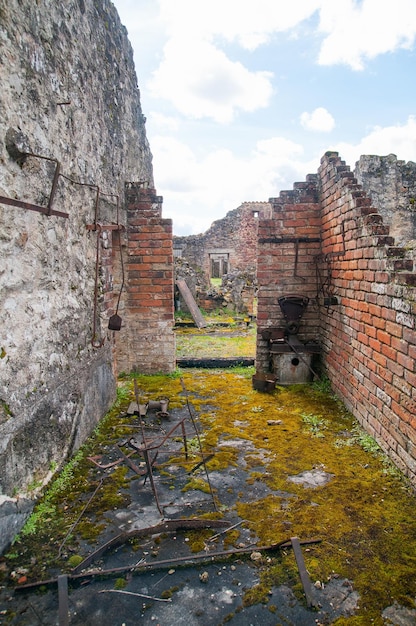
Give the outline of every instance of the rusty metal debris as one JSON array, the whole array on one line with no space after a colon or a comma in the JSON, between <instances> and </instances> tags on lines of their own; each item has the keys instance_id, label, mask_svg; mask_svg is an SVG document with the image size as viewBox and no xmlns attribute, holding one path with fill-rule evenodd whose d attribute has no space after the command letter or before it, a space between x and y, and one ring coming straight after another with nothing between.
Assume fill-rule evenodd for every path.
<instances>
[{"instance_id":1,"label":"rusty metal debris","mask_svg":"<svg viewBox=\"0 0 416 626\"><path fill-rule=\"evenodd\" d=\"M87 567L95 560L100 557L106 552L111 549L119 546L125 543L129 540L133 538L141 537L179 530L190 530L212 528L220 528L229 526L229 522L224 520L186 519L176 519L172 520L166 520L154 526L141 529L137 529L121 533L104 544L83 560L77 567L73 569L73 573L78 573Z\"/></svg>"},{"instance_id":2,"label":"rusty metal debris","mask_svg":"<svg viewBox=\"0 0 416 626\"><path fill-rule=\"evenodd\" d=\"M159 602L168 602L168 603L172 602L172 598L161 598L148 595L144 594L114 589L104 589L106 590L101 590L97 593L117 593L132 596L148 599Z\"/></svg>"},{"instance_id":3,"label":"rusty metal debris","mask_svg":"<svg viewBox=\"0 0 416 626\"><path fill-rule=\"evenodd\" d=\"M153 474L153 466L162 447L173 435L180 428L182 436L185 456L188 460L188 452L187 435L185 425L187 418L183 418L173 425L168 432L150 440L146 438L144 419L140 407L146 406L146 412L150 403L143 404L140 400L139 389L135 378L134 385L135 402L130 404L128 413L133 413L138 415L141 434L141 440L139 444L133 436L127 441L128 445L140 454L143 458L146 465L145 480L149 479L157 507L161 515L163 515L163 506L160 502ZM195 471L199 466L204 465L205 471L214 507L217 512L217 508L206 465L206 461L207 457L203 454L201 442L198 431L190 406L186 390L182 380L181 382L186 395L188 409L191 420L199 446L199 450L202 460L191 471ZM152 402L152 408L158 408L165 409L168 405L168 400L164 399L157 402ZM151 460L150 453L155 450L156 454Z\"/></svg>"},{"instance_id":4,"label":"rusty metal debris","mask_svg":"<svg viewBox=\"0 0 416 626\"><path fill-rule=\"evenodd\" d=\"M307 572L300 545L299 537L291 537L291 543L295 557L304 591L308 608L316 607L316 603L313 597L311 584L308 572Z\"/></svg>"},{"instance_id":5,"label":"rusty metal debris","mask_svg":"<svg viewBox=\"0 0 416 626\"><path fill-rule=\"evenodd\" d=\"M69 609L68 586L68 576L63 574L64 575L59 575L57 580L58 584L58 590L59 612L59 626L69 626Z\"/></svg>"},{"instance_id":6,"label":"rusty metal debris","mask_svg":"<svg viewBox=\"0 0 416 626\"><path fill-rule=\"evenodd\" d=\"M184 556L165 560L149 562L140 562L134 565L126 566L104 570L102 569L89 570L81 573L77 573L84 562L79 566L73 570L73 573L68 575L68 580L76 581L98 577L103 577L126 573L139 574L146 571L159 569L170 568L175 565L191 566L203 560L207 562L215 562L216 559L220 559L252 553L254 549L259 552L279 550L292 547L291 541L284 540L278 543L265 546L252 546L245 548L240 548L196 555ZM57 578L53 578L48 580L34 582L20 585L14 589L17 591L27 591L42 586L57 585ZM314 538L307 540L299 540L300 545L308 545L321 542L321 539ZM172 520L173 523L180 521L190 522L194 520ZM212 520L209 522L218 524L221 520ZM210 520L202 520L206 523ZM137 533L144 531L132 531ZM157 528L163 524L153 527Z\"/></svg>"},{"instance_id":7,"label":"rusty metal debris","mask_svg":"<svg viewBox=\"0 0 416 626\"><path fill-rule=\"evenodd\" d=\"M199 447L202 457L202 464L204 468L205 473L210 492L215 510L218 511L215 499L210 480L208 471L204 457L202 454L202 446L200 437L199 433L191 407L189 400L189 396L182 377L180 380L183 391L185 395L188 412L195 431L198 442Z\"/></svg>"},{"instance_id":8,"label":"rusty metal debris","mask_svg":"<svg viewBox=\"0 0 416 626\"><path fill-rule=\"evenodd\" d=\"M159 512L163 515L163 505L160 503L153 474L153 467L159 454L163 452L162 447L170 438L176 438L176 431L180 429L183 442L183 452L176 452L175 455L182 454L188 459L188 448L186 427L187 417L182 418L170 428L168 432L159 429L156 437L147 438L144 430L150 426L144 422L141 407L145 407L145 413L149 407L153 409L167 409L170 399L164 398L157 401L142 403L136 379L134 383L135 402L131 402L127 411L127 415L137 415L139 419L139 425L129 425L133 428L139 428L141 432L141 439L138 443L136 436L130 437L123 442L119 442L116 446L119 456L116 460L106 463L101 463L102 455L86 457L95 465L102 470L110 469L124 462L138 475L144 478L143 486L149 477L149 479ZM212 458L214 454L207 455L202 452L200 439L192 413L190 413L197 438L200 445L200 453L201 459L187 474L191 474L203 465L206 471L206 462ZM130 457L136 452L145 460L139 467ZM128 446L134 450L127 455L122 448ZM160 411L155 415L171 417L167 412ZM210 485L211 493L215 510L217 510L212 490ZM143 470L143 464L147 467Z\"/></svg>"},{"instance_id":9,"label":"rusty metal debris","mask_svg":"<svg viewBox=\"0 0 416 626\"><path fill-rule=\"evenodd\" d=\"M75 521L71 526L64 538L59 548L58 553L60 557L62 549L73 530L79 522L91 502L95 496L102 485L105 477L101 479L88 501Z\"/></svg>"}]
</instances>

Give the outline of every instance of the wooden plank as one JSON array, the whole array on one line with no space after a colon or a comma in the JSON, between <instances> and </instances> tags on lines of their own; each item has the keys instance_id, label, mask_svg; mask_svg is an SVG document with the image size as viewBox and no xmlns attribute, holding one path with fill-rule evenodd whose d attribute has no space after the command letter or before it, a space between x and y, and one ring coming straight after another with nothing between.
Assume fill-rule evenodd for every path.
<instances>
[{"instance_id":1,"label":"wooden plank","mask_svg":"<svg viewBox=\"0 0 416 626\"><path fill-rule=\"evenodd\" d=\"M309 607L315 607L316 604L313 598L311 582L307 571L300 546L300 542L298 537L292 537L291 542L298 568L306 599L307 605Z\"/></svg>"},{"instance_id":2,"label":"wooden plank","mask_svg":"<svg viewBox=\"0 0 416 626\"><path fill-rule=\"evenodd\" d=\"M207 323L200 311L186 282L184 279L177 279L176 284L191 314L194 321L198 328L203 328L207 326Z\"/></svg>"}]
</instances>

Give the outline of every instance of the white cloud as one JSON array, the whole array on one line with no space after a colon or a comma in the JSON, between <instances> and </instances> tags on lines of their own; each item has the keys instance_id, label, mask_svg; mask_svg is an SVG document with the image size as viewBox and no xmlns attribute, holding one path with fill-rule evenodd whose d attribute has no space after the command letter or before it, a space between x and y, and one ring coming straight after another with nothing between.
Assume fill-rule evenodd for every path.
<instances>
[{"instance_id":1,"label":"white cloud","mask_svg":"<svg viewBox=\"0 0 416 626\"><path fill-rule=\"evenodd\" d=\"M156 111L152 111L149 116L149 120L153 126L159 130L159 132L162 130L172 132L178 130L180 125L179 121L176 117L172 116L168 116L157 112Z\"/></svg>"},{"instance_id":2,"label":"white cloud","mask_svg":"<svg viewBox=\"0 0 416 626\"><path fill-rule=\"evenodd\" d=\"M228 41L234 41L248 50L252 50L267 42L273 33L289 30L312 15L318 9L321 0L293 0L289 3L281 0L225 0L174 0L159 0L161 16L167 25L167 29L171 37L188 38L191 31L193 38L200 38L210 41L218 37Z\"/></svg>"},{"instance_id":3,"label":"white cloud","mask_svg":"<svg viewBox=\"0 0 416 626\"><path fill-rule=\"evenodd\" d=\"M301 113L300 120L301 124L305 129L313 131L324 132L328 132L332 131L335 126L335 121L332 115L323 107L319 107L310 113L306 112Z\"/></svg>"},{"instance_id":4,"label":"white cloud","mask_svg":"<svg viewBox=\"0 0 416 626\"><path fill-rule=\"evenodd\" d=\"M211 152L200 158L188 146L170 137L158 136L152 140L157 191L164 196L163 215L174 219L174 234L191 234L207 230L213 221L224 217L227 212L236 208L244 201L266 201L271 197L278 196L281 190L291 190L296 181L304 181L307 174L317 172L320 159L327 148L311 157L305 153L302 145L282 137L273 137L258 142L251 151L242 156L223 149ZM357 144L342 143L332 146L353 170L356 162L362 154L386 155L392 153L405 160L415 160L416 132L416 117L410 116L405 124L373 129Z\"/></svg>"},{"instance_id":5,"label":"white cloud","mask_svg":"<svg viewBox=\"0 0 416 626\"><path fill-rule=\"evenodd\" d=\"M353 169L360 156L369 154L382 155L395 154L399 159L416 161L416 118L410 115L407 121L403 126L399 124L382 128L383 127L375 127L356 145L349 144L345 142L338 144L335 148L339 153L340 157Z\"/></svg>"},{"instance_id":6,"label":"white cloud","mask_svg":"<svg viewBox=\"0 0 416 626\"><path fill-rule=\"evenodd\" d=\"M153 96L169 100L182 115L198 119L206 117L211 118L220 123L228 123L232 120L237 111L253 111L267 106L272 95L271 74L267 72L250 72L241 63L230 61L224 53L208 42L192 40L183 41L177 38L171 40L165 45L163 62L154 74L149 86Z\"/></svg>"},{"instance_id":7,"label":"white cloud","mask_svg":"<svg viewBox=\"0 0 416 626\"><path fill-rule=\"evenodd\" d=\"M345 64L356 70L362 70L366 60L374 58L381 54L394 51L401 48L408 49L413 46L416 35L416 13L414 0L397 0L393 2L376 0L364 0L360 3L350 0L322 0L321 5L319 30L327 35L322 44L318 61L321 65L330 65Z\"/></svg>"},{"instance_id":8,"label":"white cloud","mask_svg":"<svg viewBox=\"0 0 416 626\"><path fill-rule=\"evenodd\" d=\"M304 180L307 173L316 171L318 162L313 164L312 171L303 156L303 147L280 136L257 142L252 151L242 156L234 154L231 150L221 149L208 153L199 158L190 148L179 141L170 137L160 135L152 139L156 185L158 193L164 196L163 215L174 219L174 230L176 234L188 234L205 231L214 220L224 217L227 212L238 207L242 202L256 200L266 201L271 197L278 195L281 189L292 189L294 181Z\"/></svg>"}]
</instances>

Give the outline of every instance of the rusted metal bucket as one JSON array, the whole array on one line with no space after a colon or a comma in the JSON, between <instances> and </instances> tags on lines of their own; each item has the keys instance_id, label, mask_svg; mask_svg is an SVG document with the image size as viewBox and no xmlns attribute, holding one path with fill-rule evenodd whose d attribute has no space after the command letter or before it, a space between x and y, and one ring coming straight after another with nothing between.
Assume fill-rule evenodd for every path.
<instances>
[{"instance_id":1,"label":"rusted metal bucket","mask_svg":"<svg viewBox=\"0 0 416 626\"><path fill-rule=\"evenodd\" d=\"M279 298L278 302L286 321L289 322L297 322L301 319L308 304L309 298L305 296L297 295L287 295Z\"/></svg>"},{"instance_id":2,"label":"rusted metal bucket","mask_svg":"<svg viewBox=\"0 0 416 626\"><path fill-rule=\"evenodd\" d=\"M117 314L114 314L109 318L108 327L111 330L116 331L120 331L122 322L122 318Z\"/></svg>"}]
</instances>

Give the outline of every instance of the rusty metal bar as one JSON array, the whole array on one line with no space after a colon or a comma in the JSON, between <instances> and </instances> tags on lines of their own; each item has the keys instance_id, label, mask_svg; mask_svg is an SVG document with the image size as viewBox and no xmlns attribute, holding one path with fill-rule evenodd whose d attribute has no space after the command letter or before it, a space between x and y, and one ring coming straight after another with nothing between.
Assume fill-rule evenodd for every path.
<instances>
[{"instance_id":1,"label":"rusty metal bar","mask_svg":"<svg viewBox=\"0 0 416 626\"><path fill-rule=\"evenodd\" d=\"M314 599L312 592L312 588L310 580L305 564L298 537L291 537L291 543L294 553L299 572L305 595L308 608L317 606Z\"/></svg>"},{"instance_id":2,"label":"rusty metal bar","mask_svg":"<svg viewBox=\"0 0 416 626\"><path fill-rule=\"evenodd\" d=\"M97 319L98 297L98 290L99 270L100 248L100 235L101 231L99 227L97 230L96 257L95 270L94 295L93 316L93 325L91 343L94 348L98 348L102 347L104 343L103 339L97 341ZM98 197L99 190L97 193L97 199Z\"/></svg>"},{"instance_id":3,"label":"rusty metal bar","mask_svg":"<svg viewBox=\"0 0 416 626\"><path fill-rule=\"evenodd\" d=\"M214 552L210 554L206 553L198 555L192 555L159 561L144 563L105 570L91 570L84 573L75 573L67 576L69 580L79 580L125 573L127 572L138 573L142 570L145 571L161 568L160 569L181 563L191 566L197 562L203 560L212 562L217 558L221 558L230 557L242 554L249 554L254 551L266 551L282 549L291 547L291 541L285 540L279 543L266 546L251 546L247 548L241 548L233 550ZM29 583L15 587L15 591L25 591L43 586L54 585L57 583L57 578ZM322 539L311 539L309 540L299 541L300 545L309 545L315 543L320 543ZM79 565L74 571L78 571Z\"/></svg>"},{"instance_id":4,"label":"rusty metal bar","mask_svg":"<svg viewBox=\"0 0 416 626\"><path fill-rule=\"evenodd\" d=\"M56 159L33 153L21 153L21 157L32 157L37 158L55 163L55 169L47 207L42 207L38 205L3 197L2 195L0 198L0 202L6 204L12 205L39 212L48 216L55 215L68 218L68 214L63 212L55 211L52 207L59 179L61 166L60 162Z\"/></svg>"},{"instance_id":5,"label":"rusty metal bar","mask_svg":"<svg viewBox=\"0 0 416 626\"><path fill-rule=\"evenodd\" d=\"M210 480L208 471L202 449L202 446L200 437L191 408L188 395L188 392L185 386L183 379L181 377L180 382L185 395L188 412L190 416L197 438L200 452L202 457L202 464L204 468L205 473L210 492L215 510L218 511L212 487Z\"/></svg>"},{"instance_id":6,"label":"rusty metal bar","mask_svg":"<svg viewBox=\"0 0 416 626\"><path fill-rule=\"evenodd\" d=\"M34 204L27 202L14 199L3 196L0 196L0 204L4 204L14 206L28 210L35 211L47 215L69 218L69 214L64 212Z\"/></svg>"},{"instance_id":7,"label":"rusty metal bar","mask_svg":"<svg viewBox=\"0 0 416 626\"><path fill-rule=\"evenodd\" d=\"M60 558L62 549L66 542L68 538L84 514L89 505L102 485L106 477L103 477L100 481L79 515L75 521L71 526L60 545L58 552L58 555Z\"/></svg>"},{"instance_id":8,"label":"rusty metal bar","mask_svg":"<svg viewBox=\"0 0 416 626\"><path fill-rule=\"evenodd\" d=\"M47 216L51 215L53 201L56 191L60 174L60 170L61 166L59 161L56 160L56 166L53 179L52 186L48 203L47 207L48 211Z\"/></svg>"},{"instance_id":9,"label":"rusty metal bar","mask_svg":"<svg viewBox=\"0 0 416 626\"><path fill-rule=\"evenodd\" d=\"M225 520L193 519L177 519L173 520L166 520L154 526L145 528L126 531L111 539L96 550L87 557L77 566L72 571L75 575L90 565L95 560L99 558L110 549L117 547L125 543L130 539L140 537L158 534L171 531L217 528L222 528L229 527L229 522Z\"/></svg>"},{"instance_id":10,"label":"rusty metal bar","mask_svg":"<svg viewBox=\"0 0 416 626\"><path fill-rule=\"evenodd\" d=\"M143 448L142 452L146 463L147 471L156 503L158 509L161 515L163 515L163 509L160 504L153 475L153 471L151 462L150 462L148 450L146 444L146 440L143 421L142 417L139 410L139 420L141 428L142 439L143 443ZM139 406L139 397L138 390L137 381L138 380L134 379L134 387L135 399L138 406Z\"/></svg>"},{"instance_id":11,"label":"rusty metal bar","mask_svg":"<svg viewBox=\"0 0 416 626\"><path fill-rule=\"evenodd\" d=\"M117 444L117 447L119 451L122 456L122 458L125 462L137 475L142 476L146 476L146 471L142 471L129 457L128 455L124 454L124 453L121 448L121 446Z\"/></svg>"},{"instance_id":12,"label":"rusty metal bar","mask_svg":"<svg viewBox=\"0 0 416 626\"><path fill-rule=\"evenodd\" d=\"M57 581L58 579L58 589L59 611L59 626L69 626L69 613L68 590L68 575L59 575Z\"/></svg>"}]
</instances>

